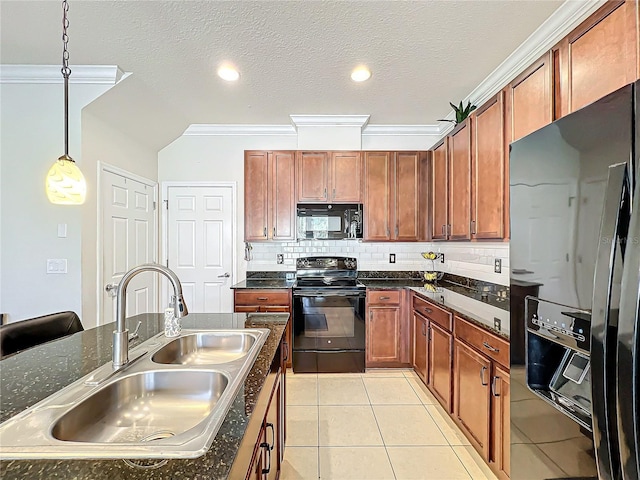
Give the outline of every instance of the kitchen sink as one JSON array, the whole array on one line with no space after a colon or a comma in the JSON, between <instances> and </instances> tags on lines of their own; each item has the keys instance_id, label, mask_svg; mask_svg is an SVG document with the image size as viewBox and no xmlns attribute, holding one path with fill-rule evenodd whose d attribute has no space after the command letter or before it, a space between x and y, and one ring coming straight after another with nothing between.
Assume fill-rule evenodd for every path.
<instances>
[{"instance_id":1,"label":"kitchen sink","mask_svg":"<svg viewBox=\"0 0 640 480\"><path fill-rule=\"evenodd\" d=\"M111 362L106 364L1 424L0 429L0 459L146 459L197 458L207 452L270 333L268 329L255 328L238 330L183 330L181 337L167 339L162 332L129 351L130 363L114 372Z\"/></svg>"},{"instance_id":2,"label":"kitchen sink","mask_svg":"<svg viewBox=\"0 0 640 480\"><path fill-rule=\"evenodd\" d=\"M247 355L256 340L255 336L241 332L229 332L225 333L215 332L202 332L189 335L182 336L170 342L155 353L152 357L152 361L162 364L203 365L217 364L231 362Z\"/></svg>"},{"instance_id":3,"label":"kitchen sink","mask_svg":"<svg viewBox=\"0 0 640 480\"><path fill-rule=\"evenodd\" d=\"M213 410L229 383L228 377L219 371L152 371L142 372L121 378L100 389L71 409L54 423L51 433L54 438L64 441L104 443L150 441L169 437L183 433L203 421Z\"/></svg>"}]
</instances>

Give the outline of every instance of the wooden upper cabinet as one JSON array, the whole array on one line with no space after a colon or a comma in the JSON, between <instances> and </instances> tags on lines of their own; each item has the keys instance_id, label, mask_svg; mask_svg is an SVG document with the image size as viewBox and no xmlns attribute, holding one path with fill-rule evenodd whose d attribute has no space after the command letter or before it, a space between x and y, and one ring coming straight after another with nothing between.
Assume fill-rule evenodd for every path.
<instances>
[{"instance_id":1,"label":"wooden upper cabinet","mask_svg":"<svg viewBox=\"0 0 640 480\"><path fill-rule=\"evenodd\" d=\"M506 136L507 143L515 141L552 122L554 118L554 102L553 97L554 93L553 78L553 54L549 52L536 62L509 84L506 90Z\"/></svg>"},{"instance_id":2,"label":"wooden upper cabinet","mask_svg":"<svg viewBox=\"0 0 640 480\"><path fill-rule=\"evenodd\" d=\"M424 223L424 215L426 186L420 184L425 178L428 158L426 152L364 152L364 240L375 241L414 241L426 239L425 228L421 228L421 217Z\"/></svg>"},{"instance_id":3,"label":"wooden upper cabinet","mask_svg":"<svg viewBox=\"0 0 640 480\"><path fill-rule=\"evenodd\" d=\"M394 162L395 167L394 172L395 187L394 202L394 232L392 232L392 239L399 241L416 241L420 239L419 208L420 203L421 157L419 152L396 152Z\"/></svg>"},{"instance_id":4,"label":"wooden upper cabinet","mask_svg":"<svg viewBox=\"0 0 640 480\"><path fill-rule=\"evenodd\" d=\"M471 136L471 119L467 119L464 123L458 125L449 138L448 150L449 160L449 223L448 232L450 240L466 240L471 238L471 181L472 165Z\"/></svg>"},{"instance_id":5,"label":"wooden upper cabinet","mask_svg":"<svg viewBox=\"0 0 640 480\"><path fill-rule=\"evenodd\" d=\"M471 228L472 238L481 239L503 239L505 184L504 178L505 174L504 129L504 94L501 92L491 100L485 103L472 118L473 124L473 143L474 147L473 162L473 197Z\"/></svg>"},{"instance_id":6,"label":"wooden upper cabinet","mask_svg":"<svg viewBox=\"0 0 640 480\"><path fill-rule=\"evenodd\" d=\"M295 160L292 152L271 152L271 175L270 196L271 200L268 202L272 210L269 216L271 222L269 226L273 240L294 240L296 236L295 209Z\"/></svg>"},{"instance_id":7,"label":"wooden upper cabinet","mask_svg":"<svg viewBox=\"0 0 640 480\"><path fill-rule=\"evenodd\" d=\"M245 241L254 241L267 240L268 218L268 152L256 151L245 151L244 180L245 228Z\"/></svg>"},{"instance_id":8,"label":"wooden upper cabinet","mask_svg":"<svg viewBox=\"0 0 640 480\"><path fill-rule=\"evenodd\" d=\"M279 240L295 240L295 201L294 152L286 151L279 152L245 151L245 240L250 241Z\"/></svg>"},{"instance_id":9,"label":"wooden upper cabinet","mask_svg":"<svg viewBox=\"0 0 640 480\"><path fill-rule=\"evenodd\" d=\"M448 213L449 189L448 174L449 166L447 152L447 137L433 150L432 158L431 177L431 240L443 240L447 239Z\"/></svg>"},{"instance_id":10,"label":"wooden upper cabinet","mask_svg":"<svg viewBox=\"0 0 640 480\"><path fill-rule=\"evenodd\" d=\"M638 62L637 1L608 1L560 43L558 47L559 56L558 61L560 88L561 116L573 112L598 99L637 79L640 67Z\"/></svg>"},{"instance_id":11,"label":"wooden upper cabinet","mask_svg":"<svg viewBox=\"0 0 640 480\"><path fill-rule=\"evenodd\" d=\"M329 152L309 152L301 151L297 153L297 196L298 202L326 202L329 198L329 186L328 182L329 178Z\"/></svg>"},{"instance_id":12,"label":"wooden upper cabinet","mask_svg":"<svg viewBox=\"0 0 640 480\"><path fill-rule=\"evenodd\" d=\"M332 152L330 166L330 200L334 202L341 202L360 203L362 200L362 162L360 152Z\"/></svg>"},{"instance_id":13,"label":"wooden upper cabinet","mask_svg":"<svg viewBox=\"0 0 640 480\"><path fill-rule=\"evenodd\" d=\"M391 152L364 152L364 222L364 240L377 241L390 240L391 234L389 222L391 178Z\"/></svg>"},{"instance_id":14,"label":"wooden upper cabinet","mask_svg":"<svg viewBox=\"0 0 640 480\"><path fill-rule=\"evenodd\" d=\"M360 152L308 152L300 151L297 157L297 201L301 203L360 203L362 199L362 165Z\"/></svg>"}]
</instances>

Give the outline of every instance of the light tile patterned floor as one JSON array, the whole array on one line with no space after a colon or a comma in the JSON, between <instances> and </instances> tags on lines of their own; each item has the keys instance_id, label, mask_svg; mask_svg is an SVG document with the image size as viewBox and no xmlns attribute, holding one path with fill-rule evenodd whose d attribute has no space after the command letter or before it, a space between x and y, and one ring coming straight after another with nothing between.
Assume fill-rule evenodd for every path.
<instances>
[{"instance_id":1,"label":"light tile patterned floor","mask_svg":"<svg viewBox=\"0 0 640 480\"><path fill-rule=\"evenodd\" d=\"M363 374L299 374L287 373L287 445L280 480L496 480L494 476L450 418L418 378L411 370L395 369L376 369Z\"/></svg>"}]
</instances>

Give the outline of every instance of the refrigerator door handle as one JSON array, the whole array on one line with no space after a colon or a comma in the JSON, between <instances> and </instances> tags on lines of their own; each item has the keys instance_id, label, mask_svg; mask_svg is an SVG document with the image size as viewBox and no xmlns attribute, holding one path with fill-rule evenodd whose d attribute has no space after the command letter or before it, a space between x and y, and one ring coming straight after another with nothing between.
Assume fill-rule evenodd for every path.
<instances>
[{"instance_id":1,"label":"refrigerator door handle","mask_svg":"<svg viewBox=\"0 0 640 480\"><path fill-rule=\"evenodd\" d=\"M638 390L639 386L640 338L638 323L640 319L640 244L640 195L635 194L634 197L626 244L621 285L621 297L618 323L617 354L617 424L618 430L620 463L622 467L622 479L627 480L635 480L640 478L640 463L638 445L640 438L639 423L640 411Z\"/></svg>"},{"instance_id":2,"label":"refrigerator door handle","mask_svg":"<svg viewBox=\"0 0 640 480\"><path fill-rule=\"evenodd\" d=\"M616 250L621 206L628 189L624 186L628 183L627 167L624 163L609 166L609 170L604 202L595 267L592 303L590 354L591 363L592 417L593 436L599 480L613 480L618 478L617 473L618 455L616 427L612 409L616 407L613 400L615 393L611 388L609 372L613 371L615 357L609 346L612 340L608 335L611 320L610 313L611 287Z\"/></svg>"}]
</instances>

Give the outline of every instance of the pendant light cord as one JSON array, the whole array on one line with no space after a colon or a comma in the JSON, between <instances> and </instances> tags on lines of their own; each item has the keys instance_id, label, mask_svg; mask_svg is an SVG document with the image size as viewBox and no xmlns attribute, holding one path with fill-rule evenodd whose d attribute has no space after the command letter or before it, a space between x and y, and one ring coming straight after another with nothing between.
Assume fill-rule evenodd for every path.
<instances>
[{"instance_id":1,"label":"pendant light cord","mask_svg":"<svg viewBox=\"0 0 640 480\"><path fill-rule=\"evenodd\" d=\"M62 0L63 12L63 17L62 21L63 31L62 35L63 45L62 66L61 70L64 80L64 139L65 151L64 155L67 159L71 160L68 154L69 136L69 130L68 126L69 120L69 116L68 112L69 108L68 94L69 78L71 71L69 67L68 36L67 30L69 26L69 23L67 15L69 9L68 0Z\"/></svg>"}]
</instances>

